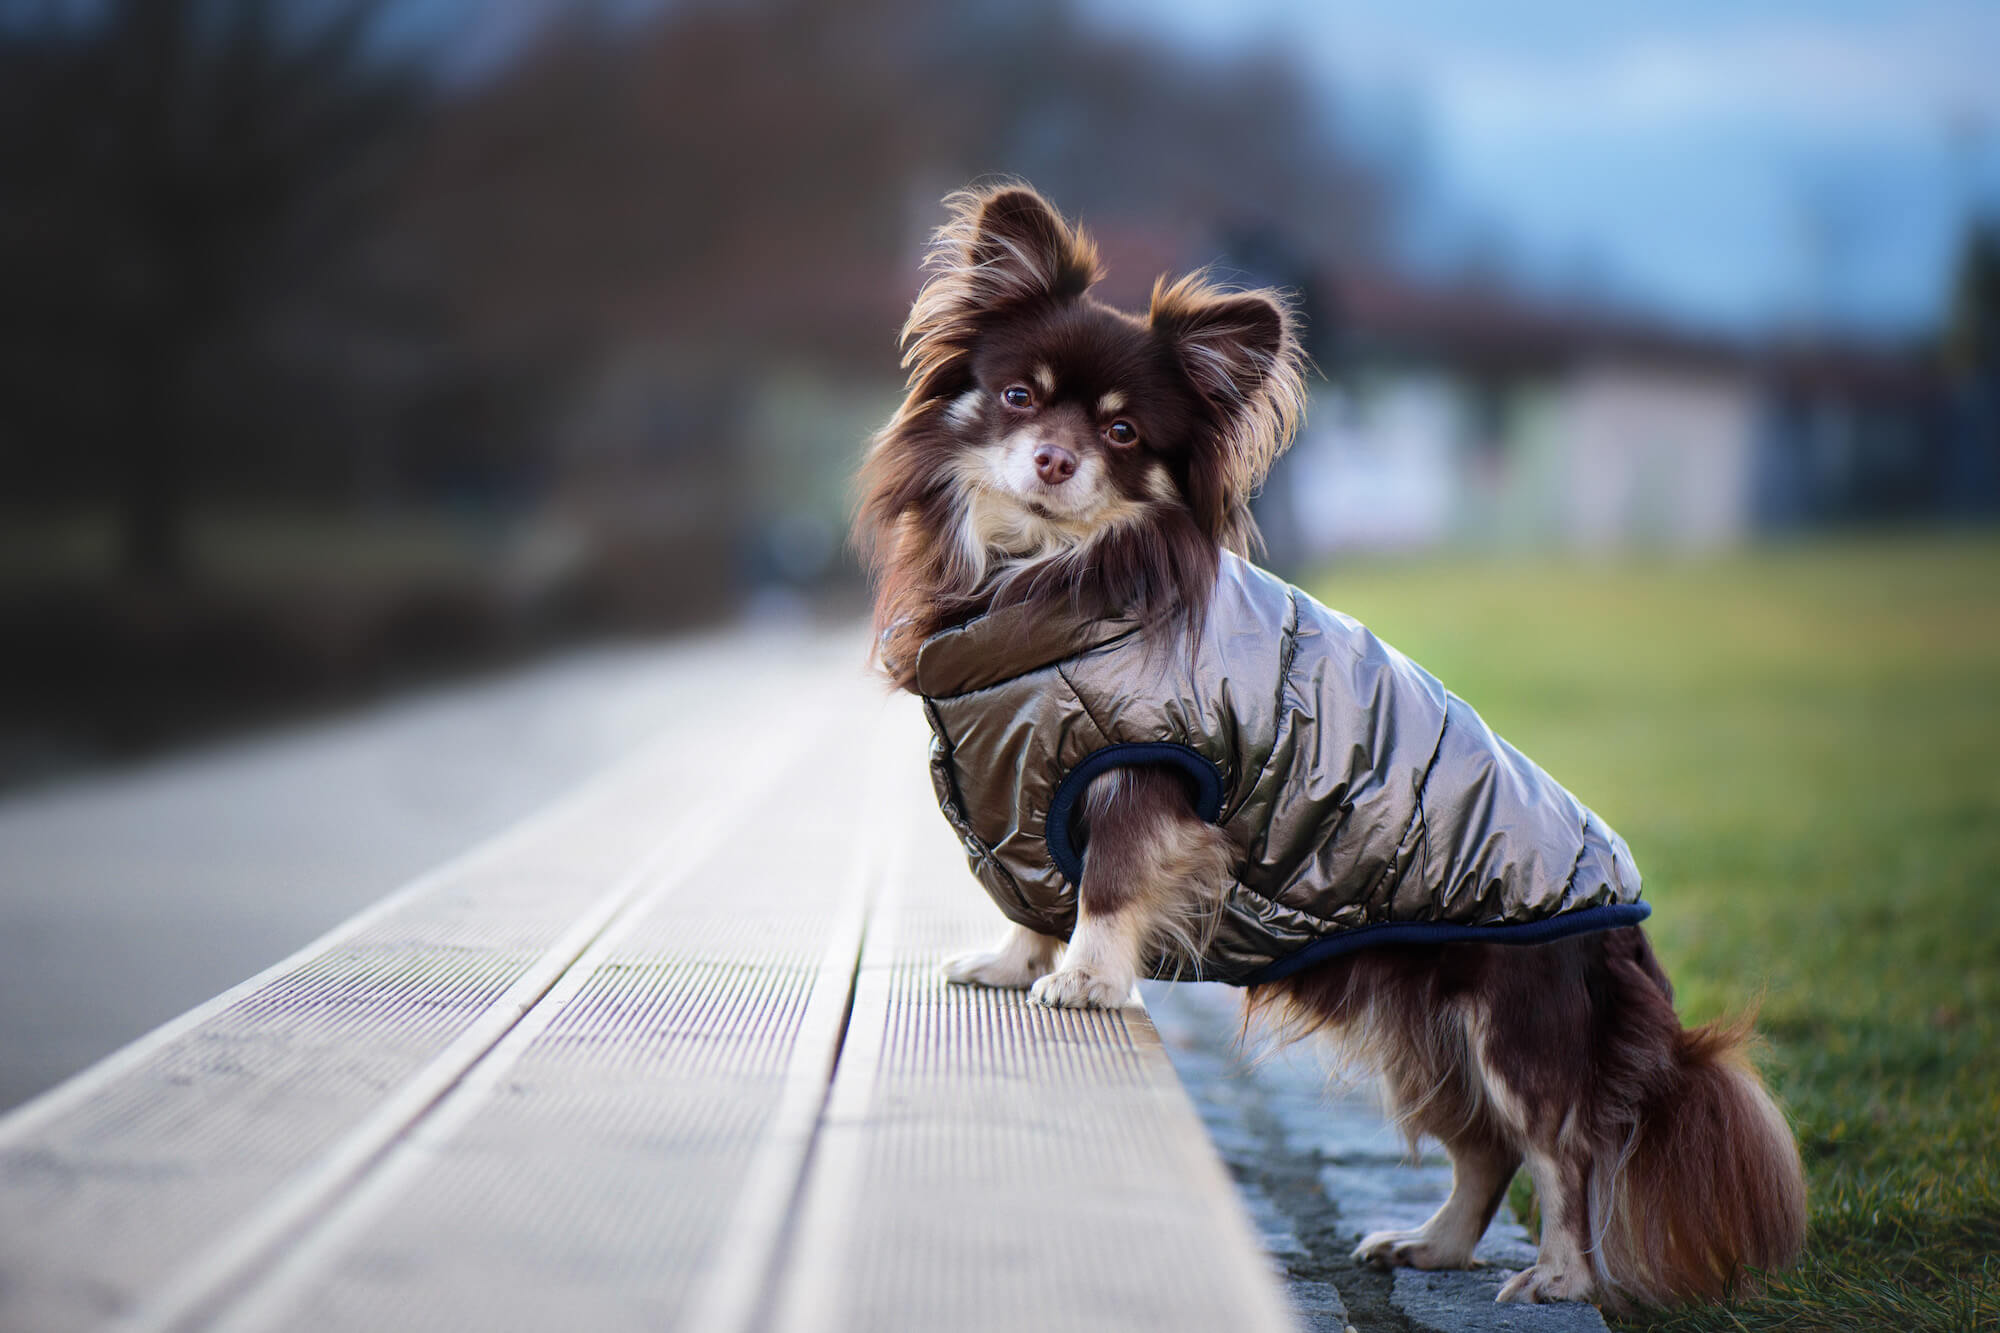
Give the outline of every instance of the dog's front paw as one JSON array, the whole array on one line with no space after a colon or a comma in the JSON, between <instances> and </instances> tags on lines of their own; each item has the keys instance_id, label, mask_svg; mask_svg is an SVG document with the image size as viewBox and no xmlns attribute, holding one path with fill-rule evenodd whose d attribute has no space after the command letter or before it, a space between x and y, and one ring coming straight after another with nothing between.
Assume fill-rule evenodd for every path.
<instances>
[{"instance_id":1,"label":"dog's front paw","mask_svg":"<svg viewBox=\"0 0 2000 1333\"><path fill-rule=\"evenodd\" d=\"M1430 1270L1468 1268L1473 1264L1470 1252L1436 1243L1423 1229L1402 1231L1380 1231L1366 1235L1352 1253L1356 1261L1381 1269L1408 1267Z\"/></svg>"},{"instance_id":2,"label":"dog's front paw","mask_svg":"<svg viewBox=\"0 0 2000 1333\"><path fill-rule=\"evenodd\" d=\"M1557 1273L1538 1264L1515 1275L1502 1286L1496 1297L1497 1302L1546 1303L1589 1300L1594 1292L1588 1273Z\"/></svg>"},{"instance_id":3,"label":"dog's front paw","mask_svg":"<svg viewBox=\"0 0 2000 1333\"><path fill-rule=\"evenodd\" d=\"M1126 1003L1132 990L1131 978L1113 979L1085 967L1068 967L1043 977L1032 985L1031 998L1040 1004L1063 1008L1116 1008Z\"/></svg>"},{"instance_id":4,"label":"dog's front paw","mask_svg":"<svg viewBox=\"0 0 2000 1333\"><path fill-rule=\"evenodd\" d=\"M941 971L949 982L1003 989L1025 989L1045 975L1047 968L1034 959L1021 956L1020 952L1005 949L964 954L944 962Z\"/></svg>"}]
</instances>

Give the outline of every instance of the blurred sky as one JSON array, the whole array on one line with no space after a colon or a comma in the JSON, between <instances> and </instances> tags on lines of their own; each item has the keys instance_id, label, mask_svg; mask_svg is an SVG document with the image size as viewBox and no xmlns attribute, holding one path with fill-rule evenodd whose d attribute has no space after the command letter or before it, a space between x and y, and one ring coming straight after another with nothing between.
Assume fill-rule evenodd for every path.
<instances>
[{"instance_id":1,"label":"blurred sky","mask_svg":"<svg viewBox=\"0 0 2000 1333\"><path fill-rule=\"evenodd\" d=\"M1943 0L1687 0L1647 6L1576 0L1453 3L1449 0L1088 0L1089 9L1116 24L1165 25L1203 47L1279 44L1322 73L1360 134L1394 157L1415 157L1429 203L1411 250L1433 262L1481 250L1556 283L1588 281L1697 322L1750 331L1819 323L1894 335L1934 321L1967 211L2000 207L2000 4Z\"/></svg>"}]
</instances>

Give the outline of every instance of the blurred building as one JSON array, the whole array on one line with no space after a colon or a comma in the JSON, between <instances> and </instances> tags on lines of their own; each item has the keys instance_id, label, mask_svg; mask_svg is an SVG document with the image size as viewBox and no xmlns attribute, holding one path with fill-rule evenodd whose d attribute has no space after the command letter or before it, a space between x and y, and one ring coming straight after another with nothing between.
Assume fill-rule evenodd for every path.
<instances>
[{"instance_id":1,"label":"blurred building","mask_svg":"<svg viewBox=\"0 0 2000 1333\"><path fill-rule=\"evenodd\" d=\"M1708 550L1802 523L1925 515L1951 503L1958 470L1939 376L1911 355L1851 347L1777 350L1689 335L1661 324L1581 306L1540 303L1492 284L1426 285L1383 273L1365 273L1337 284L1340 337L1337 372L1286 466L1288 515L1307 559L1355 548L1394 549L1439 545L1596 550L1628 546Z\"/></svg>"}]
</instances>

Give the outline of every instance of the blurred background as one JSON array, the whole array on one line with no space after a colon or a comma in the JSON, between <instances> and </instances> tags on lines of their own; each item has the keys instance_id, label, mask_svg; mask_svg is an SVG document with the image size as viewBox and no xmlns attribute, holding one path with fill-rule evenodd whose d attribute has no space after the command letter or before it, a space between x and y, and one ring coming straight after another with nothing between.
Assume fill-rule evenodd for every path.
<instances>
[{"instance_id":1,"label":"blurred background","mask_svg":"<svg viewBox=\"0 0 2000 1333\"><path fill-rule=\"evenodd\" d=\"M945 191L993 172L1025 176L1094 230L1107 254L1110 300L1137 304L1157 273L1204 264L1299 292L1321 379L1308 429L1259 502L1274 565L1295 575L1356 551L1716 551L1817 529L1988 523L2000 504L2000 12L1976 3L1688 4L1646 14L1588 3L1283 5L1266 0L672 3L667 0L0 0L0 783L19 783L582 640L727 622L852 614L863 596L843 540L851 465L899 391L895 336Z\"/></svg>"}]
</instances>

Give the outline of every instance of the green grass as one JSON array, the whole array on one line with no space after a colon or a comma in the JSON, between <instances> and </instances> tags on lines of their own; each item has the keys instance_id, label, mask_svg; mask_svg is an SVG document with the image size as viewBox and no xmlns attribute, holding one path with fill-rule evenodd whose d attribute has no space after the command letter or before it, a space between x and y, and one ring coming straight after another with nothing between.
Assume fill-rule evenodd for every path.
<instances>
[{"instance_id":1,"label":"green grass","mask_svg":"<svg viewBox=\"0 0 2000 1333\"><path fill-rule=\"evenodd\" d=\"M1766 1294L1729 1305L1628 1321L1626 1327L1672 1329L2000 1329L2000 539L1960 536L1808 544L1701 561L1496 562L1472 559L1334 569L1313 590L1422 662L1623 833L1637 856L1655 914L1648 926L1690 1024L1756 1006L1766 1043L1762 1065L1798 1129L1809 1175L1813 1224L1803 1264L1771 1279Z\"/></svg>"}]
</instances>

